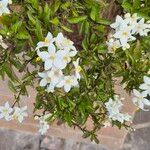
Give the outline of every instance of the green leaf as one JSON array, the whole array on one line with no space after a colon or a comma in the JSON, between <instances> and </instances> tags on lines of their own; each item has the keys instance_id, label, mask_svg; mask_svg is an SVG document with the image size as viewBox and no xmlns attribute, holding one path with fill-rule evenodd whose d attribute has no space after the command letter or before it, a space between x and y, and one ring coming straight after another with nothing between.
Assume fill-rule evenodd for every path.
<instances>
[{"instance_id":1,"label":"green leaf","mask_svg":"<svg viewBox=\"0 0 150 150\"><path fill-rule=\"evenodd\" d=\"M34 25L36 24L36 18L32 15L30 11L28 11L27 14L30 22Z\"/></svg>"},{"instance_id":2,"label":"green leaf","mask_svg":"<svg viewBox=\"0 0 150 150\"><path fill-rule=\"evenodd\" d=\"M43 37L42 28L38 20L36 20L36 26L35 33L38 38L39 41L43 40Z\"/></svg>"},{"instance_id":3,"label":"green leaf","mask_svg":"<svg viewBox=\"0 0 150 150\"><path fill-rule=\"evenodd\" d=\"M63 25L61 25L61 28L66 31L68 32L72 32L74 31L69 28Z\"/></svg>"},{"instance_id":4,"label":"green leaf","mask_svg":"<svg viewBox=\"0 0 150 150\"><path fill-rule=\"evenodd\" d=\"M44 10L43 17L46 24L47 25L48 25L50 18L50 9L47 3L46 4L44 8Z\"/></svg>"},{"instance_id":5,"label":"green leaf","mask_svg":"<svg viewBox=\"0 0 150 150\"><path fill-rule=\"evenodd\" d=\"M107 19L100 18L95 22L99 23L103 25L110 25L111 23L111 21Z\"/></svg>"},{"instance_id":6,"label":"green leaf","mask_svg":"<svg viewBox=\"0 0 150 150\"><path fill-rule=\"evenodd\" d=\"M131 3L127 2L124 2L122 5L123 8L128 12L132 12L133 11L133 7Z\"/></svg>"},{"instance_id":7,"label":"green leaf","mask_svg":"<svg viewBox=\"0 0 150 150\"><path fill-rule=\"evenodd\" d=\"M11 28L11 29L13 33L18 33L16 32L20 29L22 25L22 21L19 21L15 23Z\"/></svg>"},{"instance_id":8,"label":"green leaf","mask_svg":"<svg viewBox=\"0 0 150 150\"><path fill-rule=\"evenodd\" d=\"M30 35L29 34L26 29L23 29L17 33L16 38L21 39L28 39Z\"/></svg>"},{"instance_id":9,"label":"green leaf","mask_svg":"<svg viewBox=\"0 0 150 150\"><path fill-rule=\"evenodd\" d=\"M95 5L97 6L93 6L91 10L90 16L92 20L96 21L99 17L100 13L99 15L100 8L99 5Z\"/></svg>"},{"instance_id":10,"label":"green leaf","mask_svg":"<svg viewBox=\"0 0 150 150\"><path fill-rule=\"evenodd\" d=\"M141 0L134 0L133 5L134 9L139 9L141 5Z\"/></svg>"},{"instance_id":11,"label":"green leaf","mask_svg":"<svg viewBox=\"0 0 150 150\"><path fill-rule=\"evenodd\" d=\"M55 19L50 20L51 23L55 25L58 25L59 24L59 20L58 17L53 18Z\"/></svg>"},{"instance_id":12,"label":"green leaf","mask_svg":"<svg viewBox=\"0 0 150 150\"><path fill-rule=\"evenodd\" d=\"M86 18L87 20L87 16L81 16L77 17L69 18L67 19L69 23L75 24L85 20Z\"/></svg>"}]
</instances>

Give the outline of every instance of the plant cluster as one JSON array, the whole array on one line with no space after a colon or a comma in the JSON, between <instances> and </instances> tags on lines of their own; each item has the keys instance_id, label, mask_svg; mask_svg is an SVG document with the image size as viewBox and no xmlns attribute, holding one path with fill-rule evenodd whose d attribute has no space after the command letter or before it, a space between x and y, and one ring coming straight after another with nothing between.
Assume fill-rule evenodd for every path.
<instances>
[{"instance_id":1,"label":"plant cluster","mask_svg":"<svg viewBox=\"0 0 150 150\"><path fill-rule=\"evenodd\" d=\"M113 126L130 128L129 123L132 117L126 113L122 113L121 109L123 105L121 95L118 96L114 90L117 79L121 80L120 83L129 94L133 91L134 95L133 102L138 107L144 110L144 105L150 105L149 99L150 95L150 77L149 73L150 69L150 37L149 33L150 29L150 1L144 0L115 0L111 1L101 0L12 0L0 0L0 76L4 81L7 75L9 80L8 85L15 95L12 107L8 103L0 107L0 117L7 120L14 119L22 122L23 118L27 116L26 107L19 108L22 95L28 95L28 87L30 86L36 90L37 94L34 105L34 111L35 119L39 121L39 133L44 134L49 128L50 123L57 120L62 123L66 123L72 127L76 127L83 131L83 137L88 137L93 141L98 142L97 135L97 131L108 124ZM86 125L89 120L93 127L89 129ZM42 110L42 114L37 113L38 110ZM111 8L117 8L115 13Z\"/></svg>"}]
</instances>

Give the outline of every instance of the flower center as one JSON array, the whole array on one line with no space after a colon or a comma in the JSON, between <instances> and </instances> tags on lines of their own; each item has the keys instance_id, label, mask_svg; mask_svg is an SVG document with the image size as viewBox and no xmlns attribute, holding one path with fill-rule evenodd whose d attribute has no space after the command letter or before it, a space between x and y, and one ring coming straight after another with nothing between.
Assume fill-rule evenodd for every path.
<instances>
[{"instance_id":1,"label":"flower center","mask_svg":"<svg viewBox=\"0 0 150 150\"><path fill-rule=\"evenodd\" d=\"M65 56L63 57L64 61L67 61L67 63L69 58L67 57L69 56Z\"/></svg>"},{"instance_id":2,"label":"flower center","mask_svg":"<svg viewBox=\"0 0 150 150\"><path fill-rule=\"evenodd\" d=\"M45 38L44 42L46 43L50 43L49 42L48 38Z\"/></svg>"},{"instance_id":3,"label":"flower center","mask_svg":"<svg viewBox=\"0 0 150 150\"><path fill-rule=\"evenodd\" d=\"M123 36L126 36L127 38L128 34L125 30L125 32L123 32Z\"/></svg>"},{"instance_id":4,"label":"flower center","mask_svg":"<svg viewBox=\"0 0 150 150\"><path fill-rule=\"evenodd\" d=\"M49 77L47 77L46 80L49 84L51 82L51 78Z\"/></svg>"},{"instance_id":5,"label":"flower center","mask_svg":"<svg viewBox=\"0 0 150 150\"><path fill-rule=\"evenodd\" d=\"M71 84L72 82L72 80L71 79L67 79L66 82L66 84Z\"/></svg>"},{"instance_id":6,"label":"flower center","mask_svg":"<svg viewBox=\"0 0 150 150\"><path fill-rule=\"evenodd\" d=\"M55 59L55 55L50 55L50 59L53 60Z\"/></svg>"},{"instance_id":7,"label":"flower center","mask_svg":"<svg viewBox=\"0 0 150 150\"><path fill-rule=\"evenodd\" d=\"M76 69L77 71L78 72L79 72L83 69L79 66L78 65Z\"/></svg>"}]
</instances>

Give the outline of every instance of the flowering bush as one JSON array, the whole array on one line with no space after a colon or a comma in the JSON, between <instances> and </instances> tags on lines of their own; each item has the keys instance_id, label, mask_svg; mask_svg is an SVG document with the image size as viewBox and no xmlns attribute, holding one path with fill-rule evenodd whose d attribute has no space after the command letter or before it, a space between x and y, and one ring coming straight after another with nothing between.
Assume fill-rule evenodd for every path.
<instances>
[{"instance_id":1,"label":"flowering bush","mask_svg":"<svg viewBox=\"0 0 150 150\"><path fill-rule=\"evenodd\" d=\"M15 100L11 107L7 101L5 105L0 107L0 117L8 121L14 119L22 122L25 116L27 117L26 106L20 107L21 95L28 95L27 87L31 86L38 92L34 104L34 111L35 119L39 121L39 133L44 134L49 128L49 124L57 120L67 124L73 127L77 127L83 131L83 137L88 137L98 143L96 132L103 127L107 125L129 128L129 123L132 117L126 113L122 113L121 108L123 105L121 96L116 95L114 88L115 82L117 78L121 79L121 84L127 92L134 94L133 103L139 108L146 110L144 105L150 105L149 96L150 98L150 75L149 77L150 65L149 56L150 38L149 34L150 28L149 19L150 21L150 2L137 0L132 1L126 0L116 0L109 2L102 0L86 0L80 1L76 0L53 0L49 1L41 0L16 0L12 1L6 0L1 0L0 6L0 75L3 80L6 75L9 79L8 86L15 94ZM86 125L89 118L93 125L93 129L88 129ZM24 75L18 77L15 72L19 72ZM43 114L36 114L37 110L42 110ZM114 13L112 7L117 9Z\"/></svg>"}]
</instances>

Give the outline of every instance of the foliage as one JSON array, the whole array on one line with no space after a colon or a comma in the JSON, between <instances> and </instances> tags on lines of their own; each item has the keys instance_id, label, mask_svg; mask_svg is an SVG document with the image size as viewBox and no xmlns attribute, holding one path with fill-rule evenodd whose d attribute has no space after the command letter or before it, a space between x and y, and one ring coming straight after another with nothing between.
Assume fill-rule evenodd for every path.
<instances>
[{"instance_id":1,"label":"foliage","mask_svg":"<svg viewBox=\"0 0 150 150\"><path fill-rule=\"evenodd\" d=\"M125 51L121 49L116 50L115 54L111 54L107 52L107 47L106 42L112 20L103 15L104 10L107 11L110 3L103 0L84 0L80 1L66 0L53 0L49 1L41 0L14 0L10 6L11 14L1 16L0 21L1 27L0 32L8 46L7 51L0 47L0 76L4 79L5 75L7 75L9 79L9 87L15 94L15 104L20 102L20 95L28 95L27 88L28 86L32 86L37 90L37 94L35 102L35 107L34 112L41 109L44 110L43 114L47 112L52 113L52 117L48 118L49 121L56 119L61 121L62 123L66 123L70 126L74 126L79 128L84 132L83 137L89 137L98 142L96 131L103 127L106 119L107 121L107 111L104 104L111 97L115 94L114 88L115 80L118 77L122 79L121 84L127 85L124 88L129 92L141 85L143 76L146 75L149 70L150 63L149 58L150 36L144 37L137 37L138 40L131 43L131 48ZM65 35L73 40L78 51L78 57L80 57L80 65L82 69L83 79L82 77L79 83L79 88L74 88L68 93L58 90L54 93L47 93L44 88L37 85L38 74L39 70L43 70L42 60L37 61L36 45L39 41L43 41L49 30L55 37L59 32L63 32ZM136 13L146 19L150 19L150 1L146 0L142 2L139 0L134 0L134 3L130 0L118 0L114 2L122 12L124 11L132 13ZM118 121L113 121L113 125L120 127L128 127L127 123L120 124ZM93 125L93 129L88 129L86 126L87 120L90 118ZM24 74L21 78L17 76L16 71ZM141 3L145 4L141 7Z\"/></svg>"}]
</instances>

